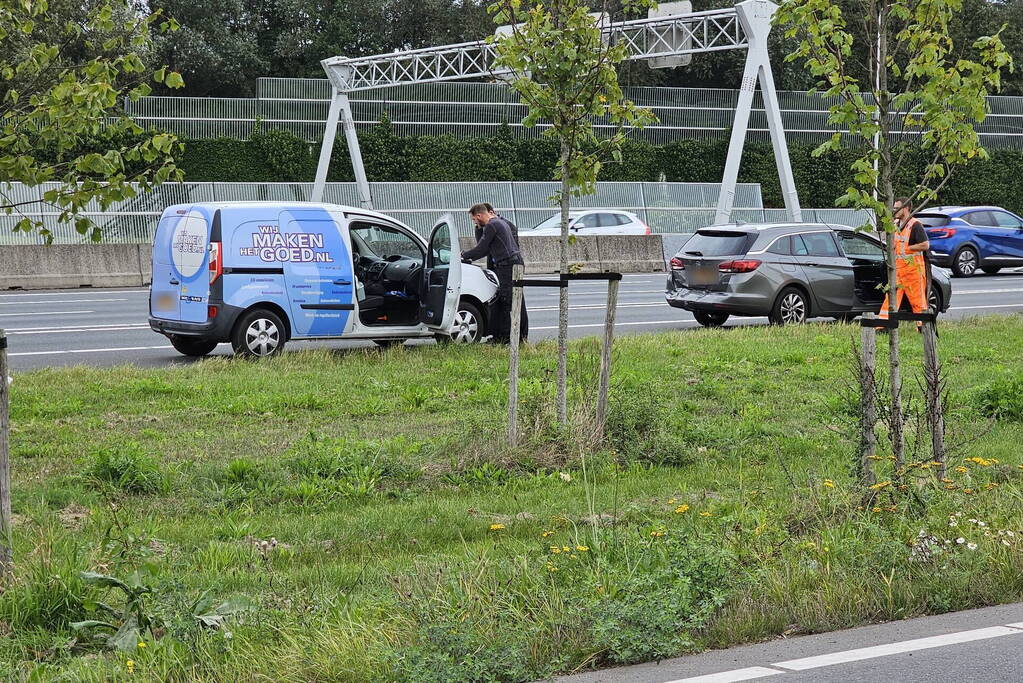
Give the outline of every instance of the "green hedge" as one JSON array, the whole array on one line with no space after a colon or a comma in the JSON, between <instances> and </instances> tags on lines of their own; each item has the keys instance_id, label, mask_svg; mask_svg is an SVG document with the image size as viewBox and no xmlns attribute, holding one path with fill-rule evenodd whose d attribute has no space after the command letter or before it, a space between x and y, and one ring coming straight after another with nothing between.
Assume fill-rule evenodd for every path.
<instances>
[{"instance_id":1,"label":"green hedge","mask_svg":"<svg viewBox=\"0 0 1023 683\"><path fill-rule=\"evenodd\" d=\"M515 137L506 126L489 138L457 138L451 135L400 137L386 122L358 134L369 181L387 182L549 181L557 158L557 146L553 140ZM319 150L287 131L255 132L247 141L230 138L185 141L185 152L179 160L188 181L259 182L312 182ZM606 164L600 176L603 181L719 182L727 149L725 138L704 141L688 140L659 145L628 140L621 163ZM994 149L989 160L977 161L958 171L939 199L944 204L995 204L1023 213L1023 151ZM813 144L790 143L790 155L801 204L810 207L830 207L851 183L850 165L856 154L851 149L812 158ZM783 207L771 145L751 142L746 148L738 180L761 183L765 207ZM329 181L353 181L349 156L343 139L339 138L333 151ZM923 154L915 151L900 183L905 191L920 174L926 161Z\"/></svg>"}]
</instances>

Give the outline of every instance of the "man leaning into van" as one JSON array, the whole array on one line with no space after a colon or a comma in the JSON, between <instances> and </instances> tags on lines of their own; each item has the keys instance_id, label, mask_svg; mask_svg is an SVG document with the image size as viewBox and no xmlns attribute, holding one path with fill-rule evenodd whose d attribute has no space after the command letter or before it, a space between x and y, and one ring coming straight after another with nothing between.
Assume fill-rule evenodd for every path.
<instances>
[{"instance_id":1,"label":"man leaning into van","mask_svg":"<svg viewBox=\"0 0 1023 683\"><path fill-rule=\"evenodd\" d=\"M472 206L469 211L470 217L475 225L482 230L474 247L462 253L462 260L468 263L488 256L499 283L498 298L493 313L494 318L492 326L494 343L510 343L512 284L512 266L524 263L515 235L515 228L509 221L497 215L487 203L479 203ZM520 314L521 341L526 341L528 334L528 318L524 302Z\"/></svg>"}]
</instances>

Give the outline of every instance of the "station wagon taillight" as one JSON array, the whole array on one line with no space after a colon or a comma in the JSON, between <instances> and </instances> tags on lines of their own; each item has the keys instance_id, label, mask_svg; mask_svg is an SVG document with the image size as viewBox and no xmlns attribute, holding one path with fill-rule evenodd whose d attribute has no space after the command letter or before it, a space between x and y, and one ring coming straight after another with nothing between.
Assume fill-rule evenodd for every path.
<instances>
[{"instance_id":1,"label":"station wagon taillight","mask_svg":"<svg viewBox=\"0 0 1023 683\"><path fill-rule=\"evenodd\" d=\"M746 273L754 271L762 262L759 260L735 260L721 263L718 267L720 272L727 273Z\"/></svg>"},{"instance_id":2,"label":"station wagon taillight","mask_svg":"<svg viewBox=\"0 0 1023 683\"><path fill-rule=\"evenodd\" d=\"M670 266L671 270L685 270L685 266L682 260L677 257L672 257L670 260Z\"/></svg>"},{"instance_id":3,"label":"station wagon taillight","mask_svg":"<svg viewBox=\"0 0 1023 683\"><path fill-rule=\"evenodd\" d=\"M957 233L955 228L933 228L926 230L929 236L940 239L945 239L953 236Z\"/></svg>"},{"instance_id":4,"label":"station wagon taillight","mask_svg":"<svg viewBox=\"0 0 1023 683\"><path fill-rule=\"evenodd\" d=\"M209 269L210 277L209 281L211 286L222 273L223 269L221 246L221 242L211 242L209 246Z\"/></svg>"}]
</instances>

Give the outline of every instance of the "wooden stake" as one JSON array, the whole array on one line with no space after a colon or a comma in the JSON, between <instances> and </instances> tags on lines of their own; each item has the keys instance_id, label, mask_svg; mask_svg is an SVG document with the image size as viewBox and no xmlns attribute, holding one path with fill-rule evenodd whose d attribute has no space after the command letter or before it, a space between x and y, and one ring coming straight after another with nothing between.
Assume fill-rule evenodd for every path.
<instances>
[{"instance_id":1,"label":"wooden stake","mask_svg":"<svg viewBox=\"0 0 1023 683\"><path fill-rule=\"evenodd\" d=\"M9 455L9 398L7 344L6 332L0 328L0 580L5 580L13 576L13 561L11 493Z\"/></svg>"},{"instance_id":2,"label":"wooden stake","mask_svg":"<svg viewBox=\"0 0 1023 683\"><path fill-rule=\"evenodd\" d=\"M521 286L514 286L512 290L510 349L509 371L508 436L509 445L513 447L517 446L517 419L519 348L521 333L521 310L523 303L523 291ZM517 281L522 279L524 269L523 265L513 265L512 270L513 281Z\"/></svg>"},{"instance_id":3,"label":"wooden stake","mask_svg":"<svg viewBox=\"0 0 1023 683\"><path fill-rule=\"evenodd\" d=\"M941 391L941 375L937 347L937 341L936 322L926 322L923 328L924 368L927 394L926 398L927 418L931 432L932 448L932 459L940 464L936 474L939 480L944 479L946 475L944 432L944 421Z\"/></svg>"},{"instance_id":4,"label":"wooden stake","mask_svg":"<svg viewBox=\"0 0 1023 683\"><path fill-rule=\"evenodd\" d=\"M611 357L618 293L620 280L614 279L608 281L608 294L603 346L601 358L597 406L596 410L597 432L600 438L603 439L606 419L607 400L608 396L612 357Z\"/></svg>"},{"instance_id":5,"label":"wooden stake","mask_svg":"<svg viewBox=\"0 0 1023 683\"><path fill-rule=\"evenodd\" d=\"M876 456L876 437L875 428L877 419L876 392L876 328L871 326L861 327L861 366L860 370L861 402L861 425L859 473L862 485L868 487L876 484L876 477L873 468L874 457ZM873 320L876 315L869 313L863 316L865 320Z\"/></svg>"}]
</instances>

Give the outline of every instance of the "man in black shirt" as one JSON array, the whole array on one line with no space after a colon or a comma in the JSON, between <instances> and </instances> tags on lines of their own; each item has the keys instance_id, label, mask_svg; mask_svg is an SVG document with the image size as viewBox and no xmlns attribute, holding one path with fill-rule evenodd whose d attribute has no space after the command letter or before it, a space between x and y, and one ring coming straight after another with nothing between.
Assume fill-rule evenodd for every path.
<instances>
[{"instance_id":1,"label":"man in black shirt","mask_svg":"<svg viewBox=\"0 0 1023 683\"><path fill-rule=\"evenodd\" d=\"M481 203L469 208L470 217L477 229L477 243L473 248L462 253L462 261L469 263L485 256L488 258L488 264L497 276L499 284L498 299L494 308L491 330L494 343L510 343L510 323L512 292L512 266L524 264L518 244L517 229L511 222L497 215L489 204ZM520 313L520 336L522 341L526 341L528 336L528 317L524 301Z\"/></svg>"}]
</instances>

